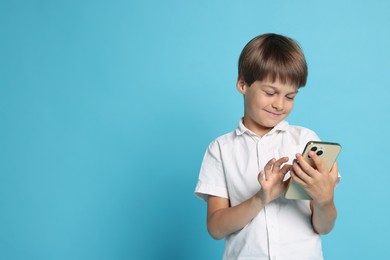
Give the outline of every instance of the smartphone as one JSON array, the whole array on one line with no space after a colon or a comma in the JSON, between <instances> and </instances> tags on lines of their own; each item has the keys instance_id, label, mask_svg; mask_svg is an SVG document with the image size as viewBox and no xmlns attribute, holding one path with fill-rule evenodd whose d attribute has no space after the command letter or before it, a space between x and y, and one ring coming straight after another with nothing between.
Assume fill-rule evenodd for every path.
<instances>
[{"instance_id":1,"label":"smartphone","mask_svg":"<svg viewBox=\"0 0 390 260\"><path fill-rule=\"evenodd\" d=\"M341 145L337 143L326 142L316 141L309 141L306 145L302 154L303 158L307 162L313 167L315 168L314 161L310 158L309 153L311 151L315 152L320 158L324 163L327 171L330 171L338 156L341 150ZM285 194L285 198L290 199L311 200L310 196L306 193L302 187L293 180L292 179L289 185Z\"/></svg>"}]
</instances>

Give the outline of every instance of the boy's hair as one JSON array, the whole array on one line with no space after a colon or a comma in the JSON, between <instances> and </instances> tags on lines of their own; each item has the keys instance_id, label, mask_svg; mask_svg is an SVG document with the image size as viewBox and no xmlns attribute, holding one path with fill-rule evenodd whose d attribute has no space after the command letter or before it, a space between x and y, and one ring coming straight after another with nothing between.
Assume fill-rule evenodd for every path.
<instances>
[{"instance_id":1,"label":"boy's hair","mask_svg":"<svg viewBox=\"0 0 390 260\"><path fill-rule=\"evenodd\" d=\"M239 79L244 80L247 85L251 86L254 81L261 80L270 80L274 82L278 79L284 84L288 83L300 87L305 86L308 73L307 64L303 53L297 42L290 38L276 34L264 34L256 37L249 41L240 54L238 65L238 75Z\"/></svg>"}]
</instances>

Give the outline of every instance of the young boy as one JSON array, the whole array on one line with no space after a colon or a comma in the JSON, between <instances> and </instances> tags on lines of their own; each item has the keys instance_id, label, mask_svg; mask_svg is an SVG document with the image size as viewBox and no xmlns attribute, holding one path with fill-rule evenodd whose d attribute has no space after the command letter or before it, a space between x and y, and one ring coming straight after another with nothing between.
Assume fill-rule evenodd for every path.
<instances>
[{"instance_id":1,"label":"young boy","mask_svg":"<svg viewBox=\"0 0 390 260\"><path fill-rule=\"evenodd\" d=\"M334 189L338 179L338 168L336 162L330 172L325 171L322 162L314 152L310 154L316 165L317 171L304 161L301 152L308 141L319 140L318 136L312 131L306 128L289 125L284 119L292 112L295 97L298 93L298 89L306 84L307 74L307 65L301 49L293 39L278 34L265 34L254 38L245 46L239 58L237 88L244 98L244 116L240 121L237 129L216 139L209 145L203 160L195 193L199 197L207 201L207 228L212 237L216 239L226 238L223 259L258 259L287 260L323 259L320 234L325 234L331 231L334 225L337 213L334 203ZM309 194L312 200L288 200L283 197L290 180L290 176Z\"/></svg>"}]
</instances>

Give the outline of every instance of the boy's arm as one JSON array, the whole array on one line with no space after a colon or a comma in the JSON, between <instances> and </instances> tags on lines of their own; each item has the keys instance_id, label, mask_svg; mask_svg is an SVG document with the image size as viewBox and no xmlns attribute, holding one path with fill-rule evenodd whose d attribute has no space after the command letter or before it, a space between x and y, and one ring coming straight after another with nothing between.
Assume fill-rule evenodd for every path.
<instances>
[{"instance_id":1,"label":"boy's arm","mask_svg":"<svg viewBox=\"0 0 390 260\"><path fill-rule=\"evenodd\" d=\"M255 217L261 210L265 204L261 200L259 196L255 195L246 201L234 207L230 207L230 202L228 199L214 196L209 196L208 201L207 222L207 226L209 234L215 239L222 239L227 235L235 232L241 229Z\"/></svg>"},{"instance_id":2,"label":"boy's arm","mask_svg":"<svg viewBox=\"0 0 390 260\"><path fill-rule=\"evenodd\" d=\"M242 203L231 208L229 199L212 196L208 196L207 223L208 231L213 238L220 239L245 227L264 207L268 203L282 195L286 189L287 181L283 181L285 174L290 170L291 166L286 164L282 168L281 166L289 160L286 156L278 160L273 159L268 162L264 169L258 176L258 180L261 186L260 191L250 198Z\"/></svg>"},{"instance_id":3,"label":"boy's arm","mask_svg":"<svg viewBox=\"0 0 390 260\"><path fill-rule=\"evenodd\" d=\"M337 215L337 211L334 203L333 200L327 204L319 205L311 201L312 215L312 222L314 230L319 234L326 234L330 232L333 228L334 227Z\"/></svg>"},{"instance_id":4,"label":"boy's arm","mask_svg":"<svg viewBox=\"0 0 390 260\"><path fill-rule=\"evenodd\" d=\"M338 178L338 166L336 162L329 173L326 171L323 163L317 155L313 151L309 154L314 161L318 170L314 169L306 162L304 160L301 154L297 154L297 158L293 165L293 170L291 171L291 175L294 180L303 187L312 199L310 204L312 211L312 223L315 231L320 234L327 234L333 229L337 215L337 211L334 202L334 191Z\"/></svg>"}]
</instances>

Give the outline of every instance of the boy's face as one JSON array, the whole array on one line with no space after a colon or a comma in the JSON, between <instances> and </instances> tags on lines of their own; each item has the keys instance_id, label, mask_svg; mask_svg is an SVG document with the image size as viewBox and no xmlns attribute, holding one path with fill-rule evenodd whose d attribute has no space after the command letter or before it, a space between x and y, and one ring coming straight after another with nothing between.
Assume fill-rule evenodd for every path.
<instances>
[{"instance_id":1,"label":"boy's face","mask_svg":"<svg viewBox=\"0 0 390 260\"><path fill-rule=\"evenodd\" d=\"M249 87L244 81L239 79L237 82L237 90L244 95L244 125L249 129L262 137L267 133L275 126L289 115L293 108L294 104L294 99L298 92L298 90L296 86L288 84L282 84L278 79L274 82L268 80L260 81L256 81Z\"/></svg>"}]
</instances>

